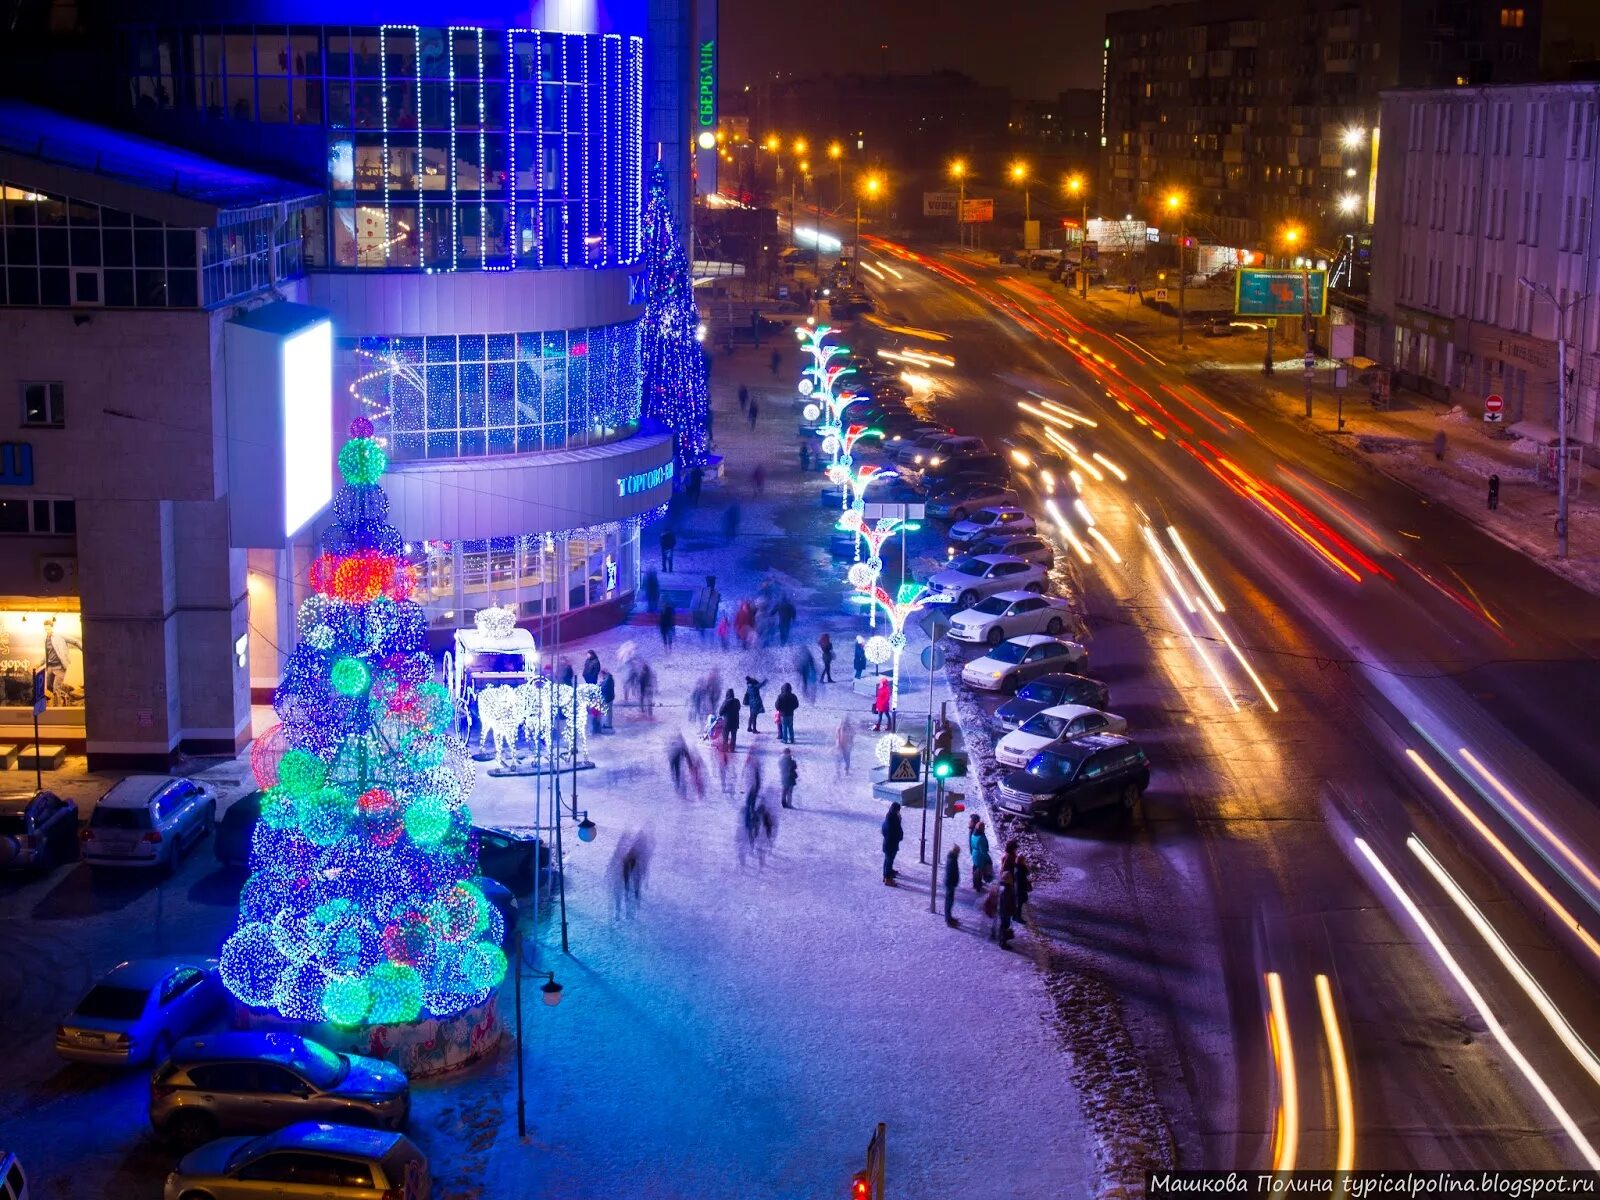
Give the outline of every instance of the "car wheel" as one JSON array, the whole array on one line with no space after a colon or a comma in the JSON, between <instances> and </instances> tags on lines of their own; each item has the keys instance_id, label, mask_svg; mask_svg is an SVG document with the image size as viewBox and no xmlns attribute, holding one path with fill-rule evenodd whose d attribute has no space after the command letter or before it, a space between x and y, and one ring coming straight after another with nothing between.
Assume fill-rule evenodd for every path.
<instances>
[{"instance_id":1,"label":"car wheel","mask_svg":"<svg viewBox=\"0 0 1600 1200\"><path fill-rule=\"evenodd\" d=\"M987 632L986 637L987 644L991 646L996 646L1006 639L1003 629L998 625L993 627Z\"/></svg>"},{"instance_id":2,"label":"car wheel","mask_svg":"<svg viewBox=\"0 0 1600 1200\"><path fill-rule=\"evenodd\" d=\"M1045 629L1046 634L1053 637L1060 634L1063 627L1063 623L1059 617L1052 617L1048 622Z\"/></svg>"},{"instance_id":3,"label":"car wheel","mask_svg":"<svg viewBox=\"0 0 1600 1200\"><path fill-rule=\"evenodd\" d=\"M217 1121L208 1113L186 1109L178 1113L167 1122L165 1129L168 1139L178 1148L185 1150L193 1149L214 1139L217 1135Z\"/></svg>"},{"instance_id":4,"label":"car wheel","mask_svg":"<svg viewBox=\"0 0 1600 1200\"><path fill-rule=\"evenodd\" d=\"M1059 831L1067 832L1075 822L1076 812L1070 800L1065 800L1060 803L1054 814L1054 824Z\"/></svg>"},{"instance_id":5,"label":"car wheel","mask_svg":"<svg viewBox=\"0 0 1600 1200\"><path fill-rule=\"evenodd\" d=\"M1042 595L1045 589L1043 582L1034 581L1026 585L1025 590L1036 595Z\"/></svg>"},{"instance_id":6,"label":"car wheel","mask_svg":"<svg viewBox=\"0 0 1600 1200\"><path fill-rule=\"evenodd\" d=\"M1130 783L1123 787L1120 797L1121 804L1124 811L1130 814L1136 809L1141 797L1141 791L1137 785Z\"/></svg>"},{"instance_id":7,"label":"car wheel","mask_svg":"<svg viewBox=\"0 0 1600 1200\"><path fill-rule=\"evenodd\" d=\"M1017 675L1014 673L1002 680L1001 687L1002 692L1007 695L1014 695L1017 691L1020 685L1020 681Z\"/></svg>"},{"instance_id":8,"label":"car wheel","mask_svg":"<svg viewBox=\"0 0 1600 1200\"><path fill-rule=\"evenodd\" d=\"M962 592L958 598L960 604L964 607L970 607L975 604L978 598L977 593L971 589L967 589Z\"/></svg>"}]
</instances>

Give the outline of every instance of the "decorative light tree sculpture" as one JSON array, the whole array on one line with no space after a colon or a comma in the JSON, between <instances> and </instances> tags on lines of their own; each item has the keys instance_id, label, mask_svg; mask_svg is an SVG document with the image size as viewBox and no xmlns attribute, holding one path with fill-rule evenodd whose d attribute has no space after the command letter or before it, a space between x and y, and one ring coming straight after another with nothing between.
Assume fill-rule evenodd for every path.
<instances>
[{"instance_id":1,"label":"decorative light tree sculpture","mask_svg":"<svg viewBox=\"0 0 1600 1200\"><path fill-rule=\"evenodd\" d=\"M897 711L900 660L907 641L904 632L905 623L913 614L926 606L927 589L924 584L906 581L902 583L895 597L891 598L885 589L875 584L859 589L866 594L873 605L883 610L889 622L890 632L887 638L878 636L868 639L865 649L868 659L878 664L892 658L891 709Z\"/></svg>"},{"instance_id":2,"label":"decorative light tree sculpture","mask_svg":"<svg viewBox=\"0 0 1600 1200\"><path fill-rule=\"evenodd\" d=\"M649 167L646 198L642 215L642 249L645 307L642 323L643 413L674 432L675 466L680 478L692 467L705 465L708 455L708 390L705 356L697 338L699 319L686 252L678 235L668 199L668 181L664 165L659 160Z\"/></svg>"},{"instance_id":3,"label":"decorative light tree sculpture","mask_svg":"<svg viewBox=\"0 0 1600 1200\"><path fill-rule=\"evenodd\" d=\"M419 577L387 515L387 499L379 483L387 462L367 420L359 417L337 459L344 482L336 501L337 518L309 572L313 593L298 610L300 640L288 658L273 703L282 724L260 741L251 762L263 796L236 928L221 950L221 972L227 988L245 1004L295 1020L357 1025L394 1024L461 1013L485 999L506 973L502 917L475 884L477 850L466 800L476 776L456 733L450 691L433 680L424 610L410 598Z\"/></svg>"}]
</instances>

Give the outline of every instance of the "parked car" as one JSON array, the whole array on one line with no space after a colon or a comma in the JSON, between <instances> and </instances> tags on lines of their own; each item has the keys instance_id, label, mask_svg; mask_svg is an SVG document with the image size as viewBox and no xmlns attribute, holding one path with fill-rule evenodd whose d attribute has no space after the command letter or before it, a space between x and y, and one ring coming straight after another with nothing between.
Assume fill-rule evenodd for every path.
<instances>
[{"instance_id":1,"label":"parked car","mask_svg":"<svg viewBox=\"0 0 1600 1200\"><path fill-rule=\"evenodd\" d=\"M29 1190L24 1172L16 1155L11 1152L0 1150L0 1200L29 1200Z\"/></svg>"},{"instance_id":2,"label":"parked car","mask_svg":"<svg viewBox=\"0 0 1600 1200\"><path fill-rule=\"evenodd\" d=\"M922 469L920 483L925 491L932 492L959 481L988 482L1008 486L1012 476L1012 464L997 454L987 453L943 459L936 464L930 464Z\"/></svg>"},{"instance_id":3,"label":"parked car","mask_svg":"<svg viewBox=\"0 0 1600 1200\"><path fill-rule=\"evenodd\" d=\"M1018 535L1003 533L986 537L971 546L971 552L979 554L998 554L1021 558L1048 568L1054 564L1055 557L1052 545L1036 534Z\"/></svg>"},{"instance_id":4,"label":"parked car","mask_svg":"<svg viewBox=\"0 0 1600 1200\"><path fill-rule=\"evenodd\" d=\"M1233 336L1237 331L1230 319L1224 317L1211 319L1205 322L1203 332L1206 337L1224 337Z\"/></svg>"},{"instance_id":5,"label":"parked car","mask_svg":"<svg viewBox=\"0 0 1600 1200\"><path fill-rule=\"evenodd\" d=\"M1010 532L1023 533L1036 531L1036 524L1031 515L1019 507L1011 505L986 506L972 513L967 519L954 523L948 532L947 538L952 547L960 549L998 532Z\"/></svg>"},{"instance_id":6,"label":"parked car","mask_svg":"<svg viewBox=\"0 0 1600 1200\"><path fill-rule=\"evenodd\" d=\"M232 1137L219 1139L188 1153L166 1179L163 1200L255 1200L263 1196L347 1200L431 1200L431 1182L427 1160L419 1148L402 1134L349 1126L303 1122L257 1138Z\"/></svg>"},{"instance_id":7,"label":"parked car","mask_svg":"<svg viewBox=\"0 0 1600 1200\"><path fill-rule=\"evenodd\" d=\"M918 455L925 455L931 451L933 447L952 436L947 427L935 426L913 438L906 438L896 444L895 455L896 461L907 464L913 464Z\"/></svg>"},{"instance_id":8,"label":"parked car","mask_svg":"<svg viewBox=\"0 0 1600 1200\"><path fill-rule=\"evenodd\" d=\"M1009 638L1028 633L1044 633L1054 637L1065 627L1070 611L1067 601L1024 590L997 592L969 608L958 611L950 617L949 636L958 641L996 645Z\"/></svg>"},{"instance_id":9,"label":"parked car","mask_svg":"<svg viewBox=\"0 0 1600 1200\"><path fill-rule=\"evenodd\" d=\"M1066 704L1051 707L1033 715L1018 728L1005 735L995 746L995 758L1001 764L1015 768L1025 767L1039 751L1052 743L1098 733L1124 734L1128 728L1126 718L1083 705Z\"/></svg>"},{"instance_id":10,"label":"parked car","mask_svg":"<svg viewBox=\"0 0 1600 1200\"><path fill-rule=\"evenodd\" d=\"M960 608L970 608L981 598L1001 591L1022 589L1041 593L1045 590L1046 574L1043 567L1022 560L998 555L963 556L953 560L942 569L933 573L926 582L930 592L955 600Z\"/></svg>"},{"instance_id":11,"label":"parked car","mask_svg":"<svg viewBox=\"0 0 1600 1200\"><path fill-rule=\"evenodd\" d=\"M106 1065L128 1065L162 1061L177 1041L214 1017L224 1006L225 996L216 960L202 957L167 957L125 961L117 965L94 986L55 1030L55 1051L67 1060Z\"/></svg>"},{"instance_id":12,"label":"parked car","mask_svg":"<svg viewBox=\"0 0 1600 1200\"><path fill-rule=\"evenodd\" d=\"M997 802L1002 811L1040 823L1052 823L1059 829L1069 829L1081 812L1116 804L1131 812L1149 784L1149 762L1142 748L1123 736L1100 734L1057 743L1038 752L1024 769L1006 776L999 785Z\"/></svg>"},{"instance_id":13,"label":"parked car","mask_svg":"<svg viewBox=\"0 0 1600 1200\"><path fill-rule=\"evenodd\" d=\"M80 836L83 860L95 866L152 866L167 870L175 867L185 854L212 831L216 816L216 797L207 785L188 778L137 774L119 781L100 798Z\"/></svg>"},{"instance_id":14,"label":"parked car","mask_svg":"<svg viewBox=\"0 0 1600 1200\"><path fill-rule=\"evenodd\" d=\"M1019 498L1016 492L1003 484L976 480L953 482L931 491L926 502L928 516L959 521L981 508L995 505L1016 504Z\"/></svg>"},{"instance_id":15,"label":"parked car","mask_svg":"<svg viewBox=\"0 0 1600 1200\"><path fill-rule=\"evenodd\" d=\"M964 459L992 453L983 439L969 436L952 435L923 452L912 456L912 464L929 469L957 459Z\"/></svg>"},{"instance_id":16,"label":"parked car","mask_svg":"<svg viewBox=\"0 0 1600 1200\"><path fill-rule=\"evenodd\" d=\"M1015 729L1036 713L1056 705L1079 704L1103 710L1110 704L1109 690L1103 682L1084 676L1065 672L1043 675L1035 678L1019 689L1016 695L998 708L994 714L994 720L1003 729Z\"/></svg>"},{"instance_id":17,"label":"parked car","mask_svg":"<svg viewBox=\"0 0 1600 1200\"><path fill-rule=\"evenodd\" d=\"M78 855L78 813L75 805L47 790L17 793L0 799L0 870L19 870L50 867L61 863L74 861Z\"/></svg>"},{"instance_id":18,"label":"parked car","mask_svg":"<svg viewBox=\"0 0 1600 1200\"><path fill-rule=\"evenodd\" d=\"M1034 677L1055 672L1080 670L1087 665L1088 651L1077 643L1040 634L1025 634L1002 642L962 667L962 683L980 690L1013 692Z\"/></svg>"},{"instance_id":19,"label":"parked car","mask_svg":"<svg viewBox=\"0 0 1600 1200\"><path fill-rule=\"evenodd\" d=\"M398 1067L374 1058L334 1051L313 1040L286 1033L251 1031L210 1034L179 1041L151 1075L148 1111L150 1123L157 1132L180 1146L197 1146L224 1132L271 1130L298 1121L331 1121L391 1129L402 1129L410 1116L409 1081Z\"/></svg>"}]
</instances>

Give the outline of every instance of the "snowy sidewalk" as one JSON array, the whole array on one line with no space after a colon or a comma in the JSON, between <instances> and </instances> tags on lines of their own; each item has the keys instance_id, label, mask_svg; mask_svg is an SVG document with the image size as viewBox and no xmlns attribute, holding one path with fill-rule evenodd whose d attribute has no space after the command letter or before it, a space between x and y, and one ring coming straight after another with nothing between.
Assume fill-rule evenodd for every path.
<instances>
[{"instance_id":1,"label":"snowy sidewalk","mask_svg":"<svg viewBox=\"0 0 1600 1200\"><path fill-rule=\"evenodd\" d=\"M906 809L897 889L882 885L879 825L886 807L870 795L873 741L866 697L850 684L851 647L866 618L845 604L841 569L825 555L829 517L817 500L818 476L801 477L794 453L794 342L779 340L785 361L777 379L766 368L771 346L718 357L713 378L718 446L729 468L681 530L671 588L693 587L714 572L725 600L735 604L771 572L790 592L800 610L791 647L725 651L682 626L668 655L649 626L627 625L560 651L575 658L593 645L608 666L631 639L660 674L655 719L618 705L615 732L591 743L597 769L580 773L580 805L600 827L594 844L566 840L570 958L559 951L559 918L547 913L536 937L566 993L560 1008L527 1008L529 1140L518 1141L510 1054L484 1069L491 1107L477 1115L470 1172L483 1186L450 1196L843 1196L877 1121L887 1123L889 1196L1062 1197L1099 1192L1043 979L1027 957L998 950L965 885L958 900L959 930L928 911L929 868L917 865L922 810ZM665 766L668 743L680 731L701 751L685 707L693 682L712 667L740 694L746 672L768 680L760 735L740 734L740 777L753 740L765 760L767 794L775 804L777 751L771 703L784 679L796 683L794 652L827 629L838 650L834 678L796 717L799 787L764 864L738 852L739 799L722 794L708 756L706 798L677 798ZM608 868L621 838L643 831L653 845L648 877L637 910L618 903ZM512 823L528 809L529 780L483 779L471 802L479 821ZM858 732L850 773L836 779L832 733L842 715L853 714ZM743 528L731 547L721 541L720 514L732 496L743 505ZM733 399L742 379L760 399L763 414L752 432ZM903 710L922 713L928 676L916 668L905 680ZM767 462L767 497L752 499L749 470ZM965 844L964 816L944 829ZM656 562L654 535L647 534L647 561ZM934 703L950 695L937 679Z\"/></svg>"}]
</instances>

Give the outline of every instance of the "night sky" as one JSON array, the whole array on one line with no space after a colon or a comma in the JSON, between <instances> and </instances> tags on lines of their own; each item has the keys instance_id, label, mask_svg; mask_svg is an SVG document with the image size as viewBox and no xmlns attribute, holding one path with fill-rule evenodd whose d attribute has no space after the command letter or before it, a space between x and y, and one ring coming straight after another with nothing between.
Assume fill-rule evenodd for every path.
<instances>
[{"instance_id":1,"label":"night sky","mask_svg":"<svg viewBox=\"0 0 1600 1200\"><path fill-rule=\"evenodd\" d=\"M879 44L888 43L887 66L893 72L914 73L943 68L959 69L983 82L1008 85L1016 96L1045 99L1068 87L1099 87L1103 18L1106 11L1149 6L1154 0L969 0L961 3L931 3L927 0L812 0L799 8L747 0L720 0L723 87L737 88L777 72L805 77L824 72L881 71L885 58Z\"/></svg>"}]
</instances>

